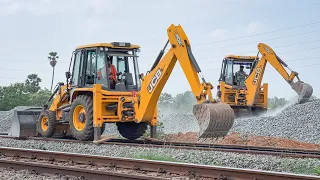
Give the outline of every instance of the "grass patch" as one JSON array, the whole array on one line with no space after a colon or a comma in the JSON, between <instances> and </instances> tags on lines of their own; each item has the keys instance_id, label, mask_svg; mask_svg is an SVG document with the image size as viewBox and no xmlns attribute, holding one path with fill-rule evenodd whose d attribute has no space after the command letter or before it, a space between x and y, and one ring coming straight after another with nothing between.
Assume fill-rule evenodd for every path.
<instances>
[{"instance_id":1,"label":"grass patch","mask_svg":"<svg viewBox=\"0 0 320 180\"><path fill-rule=\"evenodd\" d=\"M320 166L319 166L314 169L314 173L320 176Z\"/></svg>"},{"instance_id":2,"label":"grass patch","mask_svg":"<svg viewBox=\"0 0 320 180\"><path fill-rule=\"evenodd\" d=\"M133 158L142 159L151 160L166 161L173 162L177 162L179 161L175 159L175 158L167 156L151 155L135 155L130 158Z\"/></svg>"}]
</instances>

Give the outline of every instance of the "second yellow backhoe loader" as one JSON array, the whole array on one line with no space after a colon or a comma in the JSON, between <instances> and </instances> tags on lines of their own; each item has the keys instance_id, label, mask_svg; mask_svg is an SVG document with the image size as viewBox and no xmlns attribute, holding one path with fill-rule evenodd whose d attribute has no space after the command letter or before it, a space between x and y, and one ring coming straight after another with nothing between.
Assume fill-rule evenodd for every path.
<instances>
[{"instance_id":1,"label":"second yellow backhoe loader","mask_svg":"<svg viewBox=\"0 0 320 180\"><path fill-rule=\"evenodd\" d=\"M217 95L221 102L230 105L234 110L236 118L237 117L245 115L258 115L268 110L268 83L261 84L267 63L270 63L298 95L297 103L303 103L309 100L313 92L312 86L300 80L297 72L291 70L285 62L276 54L272 48L265 44L259 42L258 47L259 52L257 56L242 56L230 55L224 58L222 64L219 84L217 87ZM259 59L259 53L263 56ZM291 71L290 74L285 68ZM297 78L296 82L293 81Z\"/></svg>"},{"instance_id":2,"label":"second yellow backhoe loader","mask_svg":"<svg viewBox=\"0 0 320 180\"><path fill-rule=\"evenodd\" d=\"M51 137L57 134L65 134L69 133L78 140L99 140L106 123L116 123L119 133L127 139L133 140L143 136L149 124L152 130L157 124L157 101L178 59L198 103L194 105L193 112L200 126L199 138L222 137L226 135L233 124L235 116L231 107L227 104L217 103L212 96L213 85L205 80L191 50L191 46L187 36L181 26L172 25L167 29L168 39L164 49L160 53L150 70L145 76L139 73L137 53L140 47L129 43L116 42L112 43L103 43L80 46L76 48L71 59L69 70L66 74L67 84L59 83L49 101L53 100L51 106L47 105L42 108L15 111L14 119L10 135L19 137L40 135L46 137ZM172 47L164 56L164 51L168 44Z\"/></svg>"}]
</instances>

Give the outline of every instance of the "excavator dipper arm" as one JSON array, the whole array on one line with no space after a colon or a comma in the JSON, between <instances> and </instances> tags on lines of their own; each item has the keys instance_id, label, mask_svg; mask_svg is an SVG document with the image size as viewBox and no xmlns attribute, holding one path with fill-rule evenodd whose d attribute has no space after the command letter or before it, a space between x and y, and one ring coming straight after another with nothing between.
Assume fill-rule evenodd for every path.
<instances>
[{"instance_id":1,"label":"excavator dipper arm","mask_svg":"<svg viewBox=\"0 0 320 180\"><path fill-rule=\"evenodd\" d=\"M247 99L247 104L252 105L259 88L265 71L266 64L268 61L289 84L292 88L299 95L298 100L299 103L303 103L309 100L313 92L313 87L308 84L300 80L297 72L291 70L285 62L276 54L272 48L265 44L259 42L258 47L259 52L262 54L262 58L258 62L252 72L248 77L245 82L248 90ZM286 67L291 71L289 74L285 68ZM295 78L297 78L297 82L293 82Z\"/></svg>"},{"instance_id":2,"label":"excavator dipper arm","mask_svg":"<svg viewBox=\"0 0 320 180\"><path fill-rule=\"evenodd\" d=\"M190 43L187 36L180 25L177 26L171 25L167 31L169 39L164 49L160 53L149 73L143 77L140 93L140 103L136 105L136 122L147 121L153 117L157 102L162 91L177 61L179 62L188 81L195 97L198 103L194 107L193 112L197 120L200 127L200 137L218 137L225 136L233 125L234 119L234 113L232 109L229 105L225 104L216 103L212 97L211 89L214 89L211 83L205 81L204 77L202 76L201 71L191 51ZM169 51L161 58L168 43L170 43L171 47ZM199 81L201 77L202 82ZM177 89L179 85L177 82Z\"/></svg>"}]
</instances>

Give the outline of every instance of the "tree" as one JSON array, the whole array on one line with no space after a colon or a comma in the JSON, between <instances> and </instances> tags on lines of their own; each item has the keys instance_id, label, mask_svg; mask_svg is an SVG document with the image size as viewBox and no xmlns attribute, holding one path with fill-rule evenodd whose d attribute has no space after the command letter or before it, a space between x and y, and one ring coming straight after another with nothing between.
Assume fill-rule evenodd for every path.
<instances>
[{"instance_id":1,"label":"tree","mask_svg":"<svg viewBox=\"0 0 320 180\"><path fill-rule=\"evenodd\" d=\"M47 103L47 101L51 95L52 93L47 89L42 90L42 89L38 92L30 95L30 96L28 104L35 106L42 106ZM48 103L49 104L51 104L52 101Z\"/></svg>"},{"instance_id":2,"label":"tree","mask_svg":"<svg viewBox=\"0 0 320 180\"><path fill-rule=\"evenodd\" d=\"M17 83L6 86L0 87L0 111L6 111L12 109L17 106L43 106L51 95L51 92L47 89L41 89L40 85L38 84L41 82L41 78L37 77L39 76L35 74L30 74L25 81L25 83Z\"/></svg>"},{"instance_id":3,"label":"tree","mask_svg":"<svg viewBox=\"0 0 320 180\"><path fill-rule=\"evenodd\" d=\"M0 110L4 111L9 110L17 106L24 106L28 105L29 98L29 94L26 90L25 85L24 83L16 83L5 87L0 87Z\"/></svg>"},{"instance_id":4,"label":"tree","mask_svg":"<svg viewBox=\"0 0 320 180\"><path fill-rule=\"evenodd\" d=\"M54 77L55 66L57 62L56 59L60 58L59 57L58 55L57 57L57 52L50 52L48 58L50 61L50 65L53 67L52 78L51 86L50 91L52 91L52 89Z\"/></svg>"},{"instance_id":5,"label":"tree","mask_svg":"<svg viewBox=\"0 0 320 180\"><path fill-rule=\"evenodd\" d=\"M195 104L196 103L195 98L192 92L191 91L187 91L183 93L181 93L176 95L174 99L174 107L180 110L187 111L192 111L193 104Z\"/></svg>"},{"instance_id":6,"label":"tree","mask_svg":"<svg viewBox=\"0 0 320 180\"><path fill-rule=\"evenodd\" d=\"M288 101L284 98L279 98L275 96L275 97L272 98L268 98L268 104L269 108L274 109L278 107L284 106L284 105L288 103Z\"/></svg>"},{"instance_id":7,"label":"tree","mask_svg":"<svg viewBox=\"0 0 320 180\"><path fill-rule=\"evenodd\" d=\"M30 74L29 76L28 74L26 81L25 79L25 84L27 92L32 93L36 93L41 89L40 84L41 80L42 82L41 78L39 78L37 74Z\"/></svg>"},{"instance_id":8,"label":"tree","mask_svg":"<svg viewBox=\"0 0 320 180\"><path fill-rule=\"evenodd\" d=\"M174 101L174 100L171 94L167 93L161 93L159 98L158 105L162 107L168 107L172 105Z\"/></svg>"}]
</instances>

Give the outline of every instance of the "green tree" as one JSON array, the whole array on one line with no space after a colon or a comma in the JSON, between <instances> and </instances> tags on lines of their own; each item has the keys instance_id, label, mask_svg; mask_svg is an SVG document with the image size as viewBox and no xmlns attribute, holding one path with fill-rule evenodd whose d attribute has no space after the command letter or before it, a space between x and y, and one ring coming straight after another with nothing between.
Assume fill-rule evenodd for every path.
<instances>
[{"instance_id":1,"label":"green tree","mask_svg":"<svg viewBox=\"0 0 320 180\"><path fill-rule=\"evenodd\" d=\"M52 91L52 89L54 78L55 66L57 62L57 60L59 57L58 55L57 57L57 52L50 52L48 58L50 61L50 65L51 65L53 69L52 74L52 79L50 91Z\"/></svg>"},{"instance_id":2,"label":"green tree","mask_svg":"<svg viewBox=\"0 0 320 180\"><path fill-rule=\"evenodd\" d=\"M289 102L284 98L279 98L275 96L276 97L270 98L268 98L268 104L269 108L273 109L279 107L283 106Z\"/></svg>"},{"instance_id":3,"label":"green tree","mask_svg":"<svg viewBox=\"0 0 320 180\"><path fill-rule=\"evenodd\" d=\"M174 100L171 94L167 93L161 93L158 101L158 105L161 107L169 107L173 104Z\"/></svg>"},{"instance_id":4,"label":"green tree","mask_svg":"<svg viewBox=\"0 0 320 180\"><path fill-rule=\"evenodd\" d=\"M29 98L29 94L26 90L25 84L23 83L16 83L5 87L0 87L0 110L4 111L9 110L17 106L24 106L28 105Z\"/></svg>"},{"instance_id":5,"label":"green tree","mask_svg":"<svg viewBox=\"0 0 320 180\"><path fill-rule=\"evenodd\" d=\"M185 111L192 111L193 106L196 102L195 98L192 92L190 91L186 91L186 92L178 94L174 97L174 107L180 110Z\"/></svg>"},{"instance_id":6,"label":"green tree","mask_svg":"<svg viewBox=\"0 0 320 180\"><path fill-rule=\"evenodd\" d=\"M42 106L47 103L47 101L51 95L52 93L47 89L42 90L42 89L38 92L30 95L30 96L28 104L32 105L33 106ZM47 104L50 105L52 101Z\"/></svg>"},{"instance_id":7,"label":"green tree","mask_svg":"<svg viewBox=\"0 0 320 180\"><path fill-rule=\"evenodd\" d=\"M39 76L35 74L30 74L25 81L25 83L17 83L6 86L0 87L0 110L2 111L6 111L12 109L17 106L43 106L51 95L51 92L47 89L41 89L40 85L38 84L41 82L41 78L37 77Z\"/></svg>"},{"instance_id":8,"label":"green tree","mask_svg":"<svg viewBox=\"0 0 320 180\"><path fill-rule=\"evenodd\" d=\"M42 82L41 78L39 78L37 74L31 74L29 75L28 75L26 80L25 81L26 90L31 93L35 93L37 92L41 89L40 84L41 80Z\"/></svg>"}]
</instances>

